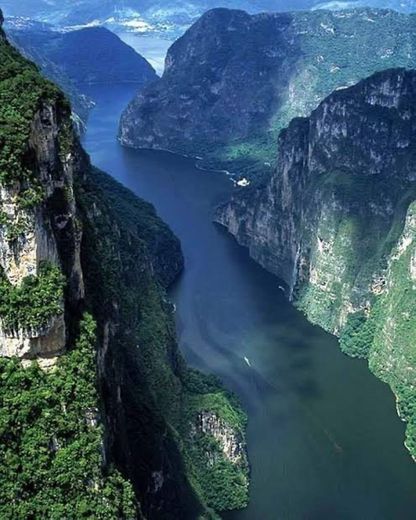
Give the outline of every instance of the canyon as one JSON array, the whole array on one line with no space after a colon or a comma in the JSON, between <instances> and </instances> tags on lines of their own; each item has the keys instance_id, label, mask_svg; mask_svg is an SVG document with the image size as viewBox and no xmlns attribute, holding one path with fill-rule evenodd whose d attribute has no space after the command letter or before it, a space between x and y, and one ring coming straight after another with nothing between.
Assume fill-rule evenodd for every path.
<instances>
[{"instance_id":1,"label":"canyon","mask_svg":"<svg viewBox=\"0 0 416 520\"><path fill-rule=\"evenodd\" d=\"M278 166L265 189L236 193L232 201L218 210L217 217L258 262L286 282L288 297L305 313L309 320L340 337L341 346L347 354L369 358L370 367L380 378L389 383L398 398L398 409L402 418L408 421L406 445L415 456L415 352L413 338L415 309L414 266L414 213L415 189L413 136L415 129L414 99L416 94L416 74L412 71L394 69L378 73L350 88L337 91L322 102L309 118L296 119L280 134Z\"/></svg>"},{"instance_id":2,"label":"canyon","mask_svg":"<svg viewBox=\"0 0 416 520\"><path fill-rule=\"evenodd\" d=\"M414 157L413 134L414 72L388 68L394 64L412 69L415 55L411 36L414 17L387 11L368 9L339 11L249 15L241 11L215 9L205 14L169 49L164 76L138 94L122 115L119 134L121 144L134 148L166 149L196 157L200 166L232 169L238 182L231 201L220 206L214 219L227 228L261 265L285 281L287 297L312 321L340 338L341 349L352 356L368 358L372 371L391 386L398 400L398 412L407 425L406 447L415 456L415 354L413 343L414 287L413 247Z\"/></svg>"},{"instance_id":3,"label":"canyon","mask_svg":"<svg viewBox=\"0 0 416 520\"><path fill-rule=\"evenodd\" d=\"M0 517L7 519L35 516L160 519L274 519L276 514L294 518L363 515L367 518L413 518L415 467L405 449L416 458L415 322L416 310L416 191L414 135L416 128L416 83L413 15L369 9L248 15L242 11L215 9L202 16L169 50L164 74L159 80L150 65L105 29L97 28L60 33L34 21L33 32L11 37L52 78L59 67L59 81L68 95L97 101L91 124L80 141L72 108L64 94L0 34L0 318L1 440ZM106 68L95 53L104 49L109 62L115 48L128 60ZM395 397L366 370L367 361L372 372L392 389ZM233 169L233 175L203 169L208 167ZM120 115L119 143L115 141L117 119ZM92 50L80 59L79 48Z\"/></svg>"}]
</instances>

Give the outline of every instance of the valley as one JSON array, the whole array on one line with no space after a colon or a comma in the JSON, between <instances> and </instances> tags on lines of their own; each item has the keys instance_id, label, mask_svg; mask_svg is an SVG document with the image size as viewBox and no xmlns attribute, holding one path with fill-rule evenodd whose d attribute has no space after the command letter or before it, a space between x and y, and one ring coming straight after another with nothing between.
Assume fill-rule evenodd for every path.
<instances>
[{"instance_id":1,"label":"valley","mask_svg":"<svg viewBox=\"0 0 416 520\"><path fill-rule=\"evenodd\" d=\"M214 208L233 192L232 184L225 175L195 169L193 161L162 152L136 151L122 148L114 140L119 115L132 93L127 87L101 88L89 91L97 100L85 139L85 146L98 166L105 169L140 196L154 204L159 214L171 226L182 242L185 259L185 272L169 293L176 305L176 319L180 348L192 366L220 376L227 386L238 394L249 416L247 437L251 471L250 503L247 509L223 515L225 519L248 520L259 517L265 520L332 517L341 518L356 518L357 511L367 520L413 519L415 504L416 468L403 445L404 426L397 416L394 399L390 390L370 373L364 361L353 360L342 354L335 338L308 323L303 315L292 307L280 289L281 282L257 266L239 246L220 228L212 224Z\"/></svg>"}]
</instances>

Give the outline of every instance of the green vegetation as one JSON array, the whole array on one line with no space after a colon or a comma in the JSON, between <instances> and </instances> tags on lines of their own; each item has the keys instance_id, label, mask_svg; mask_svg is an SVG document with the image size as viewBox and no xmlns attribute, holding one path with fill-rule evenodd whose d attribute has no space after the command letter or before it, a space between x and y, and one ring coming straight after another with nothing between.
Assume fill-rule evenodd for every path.
<instances>
[{"instance_id":1,"label":"green vegetation","mask_svg":"<svg viewBox=\"0 0 416 520\"><path fill-rule=\"evenodd\" d=\"M350 89L334 93L309 119L294 120L282 135L282 156L286 163L279 168L269 188L277 200L289 193L291 207L277 214L275 222L285 230L290 229L293 239L287 241L299 247L296 285L294 292L295 301L311 321L339 337L342 351L354 357L368 358L371 370L391 387L397 398L400 415L407 423L406 444L412 455L416 457L416 325L415 212L416 186L412 174L414 163L411 123L415 117L412 88L407 88L415 79L412 71L382 71ZM388 95L400 97L400 107L387 109L383 103L368 104L369 89L377 96L386 94L385 84L392 85ZM304 157L296 151L309 142L308 166L298 166ZM279 175L288 164L292 168L285 173L290 180L290 189L282 185ZM395 87L402 79L405 87ZM321 130L326 124L329 131Z\"/></svg>"},{"instance_id":2,"label":"green vegetation","mask_svg":"<svg viewBox=\"0 0 416 520\"><path fill-rule=\"evenodd\" d=\"M282 71L279 64L273 63L271 70L264 52L259 51L256 63L262 60L269 81L274 84L276 99L263 107L262 115L253 112L253 120L246 137L239 139L230 134L224 142L217 143L217 135L201 143L196 135L192 135L192 144L172 142L178 152L203 156L203 166L228 170L244 176L256 177L266 175L275 164L279 133L295 118L308 116L326 97L336 90L352 85L378 71L401 67L411 69L416 67L416 50L414 36L416 16L384 11L353 9L346 16L333 11L295 12L290 14L291 21L281 35L276 30L276 39L279 43L286 67ZM236 94L234 84L243 89L242 96L250 92L254 98L253 86L244 79L253 71L244 71L248 64L243 53L247 46L235 44L232 50L233 62L241 61L243 70L236 67L223 92ZM274 30L256 23L251 30L249 39L259 39L259 49L263 50L260 32ZM187 85L188 76L198 77L190 67L195 65L191 60L188 69L182 64L183 84ZM207 105L206 110L207 117L211 118L210 113L215 114L215 106ZM201 53L209 60L209 53L202 47ZM234 82L239 74L244 80ZM182 71L176 71L175 82ZM204 34L199 36L204 43ZM217 61L211 66L218 67ZM193 118L198 121L196 112ZM282 74L286 81L281 81ZM168 88L160 91L169 92Z\"/></svg>"},{"instance_id":3,"label":"green vegetation","mask_svg":"<svg viewBox=\"0 0 416 520\"><path fill-rule=\"evenodd\" d=\"M99 423L98 404L99 400L95 384L96 376L95 360L96 338L96 327L92 317L86 313L81 323L79 337L74 348L61 358L53 371L46 373L34 361L29 368L23 368L19 360L0 358L0 517L5 520L26 520L30 518L47 518L51 520L74 519L135 519L136 515L132 488L116 470L110 468L103 473L102 446L103 431Z\"/></svg>"},{"instance_id":4,"label":"green vegetation","mask_svg":"<svg viewBox=\"0 0 416 520\"><path fill-rule=\"evenodd\" d=\"M109 176L97 170L93 169L90 174L91 179L100 189L101 197L105 204L111 206L113 212L122 226L123 231L134 235L139 239L142 248L144 245L149 255L159 258L156 274L160 283L164 286L168 286L176 277L183 264L183 260L179 240L175 237L170 229L158 216L153 206L149 203L136 197L133 193ZM95 195L91 192L92 200Z\"/></svg>"},{"instance_id":5,"label":"green vegetation","mask_svg":"<svg viewBox=\"0 0 416 520\"><path fill-rule=\"evenodd\" d=\"M59 131L58 137L59 147L59 151L63 160L68 154L72 152L75 138L74 134L74 130L71 119L67 118L61 125Z\"/></svg>"},{"instance_id":6,"label":"green vegetation","mask_svg":"<svg viewBox=\"0 0 416 520\"><path fill-rule=\"evenodd\" d=\"M183 376L183 383L187 392L187 413L192 416L203 411L210 411L214 413L225 423L227 423L230 427L243 434L245 430L247 421L247 417L241 408L238 400L235 395L225 391L219 380L214 376L207 376L195 370L188 369Z\"/></svg>"},{"instance_id":7,"label":"green vegetation","mask_svg":"<svg viewBox=\"0 0 416 520\"><path fill-rule=\"evenodd\" d=\"M415 250L416 224L416 206L414 202L409 209L405 227L403 233L403 242L396 249L389 266L387 289L380 297L378 303L378 313L369 317L375 321L373 327L375 331L373 344L369 355L370 367L375 374L391 386L398 400L398 408L403 419L407 421L406 444L412 455L416 458L416 299L414 266Z\"/></svg>"},{"instance_id":8,"label":"green vegetation","mask_svg":"<svg viewBox=\"0 0 416 520\"><path fill-rule=\"evenodd\" d=\"M4 329L11 332L20 330L37 329L47 325L50 319L63 312L63 302L65 279L61 272L60 268L49 263L42 263L39 268L38 276L30 275L24 278L19 286L12 285L4 275L0 280L0 315Z\"/></svg>"},{"instance_id":9,"label":"green vegetation","mask_svg":"<svg viewBox=\"0 0 416 520\"><path fill-rule=\"evenodd\" d=\"M375 327L375 320L367 318L363 310L349 315L345 326L342 331L340 339L340 345L343 352L352 356L364 358L368 357L374 339Z\"/></svg>"},{"instance_id":10,"label":"green vegetation","mask_svg":"<svg viewBox=\"0 0 416 520\"><path fill-rule=\"evenodd\" d=\"M213 436L208 434L196 433L192 440L188 445L188 452L191 462L191 471L195 471L196 484L200 489L202 495L207 504L216 511L222 511L240 509L248 505L248 481L247 470L242 469L237 465L226 458L223 453L220 444Z\"/></svg>"},{"instance_id":11,"label":"green vegetation","mask_svg":"<svg viewBox=\"0 0 416 520\"><path fill-rule=\"evenodd\" d=\"M389 384L397 398L399 414L407 422L406 445L412 455L416 458L416 341L416 299L414 266L416 229L415 218L415 203L411 203L404 228L402 220L396 214L389 232L385 230L386 239L373 249L368 250L362 249L367 256L354 255L357 247L360 252L360 242L355 244L346 257L337 252L329 263L318 265L319 271L323 271L323 276L329 272L329 279L342 277L344 283L336 287L334 283L329 292L320 291L316 286L305 287L299 295L299 304L311 320L331 331L335 328L342 307L348 302L357 302L365 295L368 308L349 314L346 323L342 326L340 336L340 346L346 354L356 357L369 358L370 369L381 379ZM371 284L371 272L382 272L384 280L379 287L377 294L369 294L365 283L359 286L360 274L357 275L357 268L364 272L363 280ZM344 269L338 274L334 270L345 264L345 258L349 258L348 263L353 269L349 271ZM348 287L347 298L342 298L342 290ZM367 229L371 229L368 218L365 222ZM402 223L399 235L398 218ZM391 248L392 241L396 242L396 247ZM370 265L371 269L365 269L366 265Z\"/></svg>"},{"instance_id":12,"label":"green vegetation","mask_svg":"<svg viewBox=\"0 0 416 520\"><path fill-rule=\"evenodd\" d=\"M80 323L76 316L70 316L71 337L77 337L68 347L68 352L60 357L56 366L48 371L42 370L36 361L23 363L18 359L0 359L0 518L7 520L26 520L31 518L66 519L137 519L137 513L133 489L120 473L105 463L103 455L104 433L100 417L100 398L98 393L95 355L97 344L95 321L86 313ZM0 31L0 185L10 191L10 197L16 205L16 218L11 219L3 210L0 214L0 223L5 229L8 239L13 241L26 231L33 220L32 213L44 200L34 143L37 136L32 134L36 114L43 118L42 109L52 110L62 134L58 136L61 154L68 153L73 141L69 107L62 93L53 85L40 76L36 67L20 56L7 42ZM40 264L37 275L28 275L17 285L11 284L3 271L0 277L0 315L3 330L7 332L37 330L47 326L52 318L64 314L65 277L58 266L46 261Z\"/></svg>"},{"instance_id":13,"label":"green vegetation","mask_svg":"<svg viewBox=\"0 0 416 520\"><path fill-rule=\"evenodd\" d=\"M249 139L241 140L234 140L224 145L216 146L214 150L212 146L207 146L206 153L203 147L197 145L198 154L203 156L201 163L204 168L211 169L223 169L228 171L241 177L248 177L250 180L258 183L269 176L274 169L275 165L277 150L276 145L278 136L278 132L274 131L269 131L263 135L257 136L252 135ZM189 151L192 156L192 149Z\"/></svg>"},{"instance_id":14,"label":"green vegetation","mask_svg":"<svg viewBox=\"0 0 416 520\"><path fill-rule=\"evenodd\" d=\"M305 311L311 321L332 332L339 329L340 315L347 305L351 304L355 308L363 308L363 294L372 308L372 313L377 312L374 296L367 294L377 275L382 280L390 256L402 232L407 209L416 195L415 183L405 181L393 182L391 177L380 175L357 174L347 168L344 171L329 171L312 177L310 184L305 187L306 199L313 202L307 208L308 217L301 222L299 232L312 250L311 263L318 278L314 284L306 284L296 288L297 307ZM373 331L359 326L361 320L363 324L366 320L361 311L356 315L350 315L346 324L342 323L341 347L353 356L364 357ZM316 235L325 247L320 252L316 246ZM390 212L382 211L383 207L395 208ZM345 153L356 148L346 146ZM353 342L349 336L355 337Z\"/></svg>"},{"instance_id":15,"label":"green vegetation","mask_svg":"<svg viewBox=\"0 0 416 520\"><path fill-rule=\"evenodd\" d=\"M22 367L21 360L0 358L0 517L9 520L34 518L63 519L135 519L142 516L136 505L132 486L144 508L151 509L173 496L175 502L163 507L174 517L214 518L210 505L223 509L244 506L247 501L247 467L237 468L227 460L220 460L222 446L212 444L212 455L218 462L217 470L209 469L220 497L209 495L206 487L194 478L205 478L204 465L208 468L211 455L203 451L192 451L190 442L197 409L212 408L243 442L244 416L233 397L227 395L217 381L189 371L177 349L171 304L166 300L165 287L172 282L182 267L183 260L178 241L157 216L152 206L141 201L110 178L94 170L84 161L85 169L75 176L76 187L66 185L45 211L51 211L75 197L83 230L81 252L87 300L76 305L71 301L64 307L67 280L58 267L49 263L40 264L38 274L25 277L18 286L11 285L4 272L0 278L0 317L5 331L40 329L65 311L69 341L68 350L49 371L42 370L35 361ZM43 120L50 116L41 110L53 110L59 132L57 149L61 163L53 174L58 174L66 155L73 150L75 141L69 117L70 110L60 90L40 77L36 68L20 56L0 34L0 185L16 192L17 218L11 221L5 212L0 213L0 222L11 241L20 237L31 223L33 212L44 200L32 130L36 114ZM155 477L161 471L167 496L159 497ZM99 379L96 371L96 348L101 345ZM104 433L101 418L109 414L108 429ZM91 312L79 322L79 315L85 307ZM213 440L202 434L199 441L206 444ZM104 438L109 453L104 461ZM58 249L62 257L65 244L59 243Z\"/></svg>"}]
</instances>

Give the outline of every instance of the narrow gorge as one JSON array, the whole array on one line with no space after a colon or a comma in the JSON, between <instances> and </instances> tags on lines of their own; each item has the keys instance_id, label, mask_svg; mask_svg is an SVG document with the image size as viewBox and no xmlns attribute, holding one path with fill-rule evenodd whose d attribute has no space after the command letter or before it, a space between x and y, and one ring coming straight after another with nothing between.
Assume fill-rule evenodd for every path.
<instances>
[{"instance_id":1,"label":"narrow gorge","mask_svg":"<svg viewBox=\"0 0 416 520\"><path fill-rule=\"evenodd\" d=\"M215 9L205 14L169 49L164 76L137 95L121 117L119 137L122 144L136 148L168 149L198 157L199 165L231 168L237 187L231 201L219 209L214 220L226 227L260 264L285 282L287 295L311 321L339 337L343 351L354 356L368 358L372 371L391 386L398 400L398 412L407 425L406 447L416 456L416 353L413 341L415 302L414 292L413 203L415 196L414 158L415 104L414 72L390 67L415 67L416 52L413 35L416 17L386 10L368 9L249 15L241 11Z\"/></svg>"},{"instance_id":2,"label":"narrow gorge","mask_svg":"<svg viewBox=\"0 0 416 520\"><path fill-rule=\"evenodd\" d=\"M416 69L416 14L372 7L251 14L238 10L217 7L200 16L142 4L165 39L189 27L167 52L165 71L159 79L149 62L105 27L119 28L137 14L131 2L80 0L75 3L38 0L43 10L29 18L0 18L0 518L7 520L61 519L134 520L246 520L317 519L413 520L416 503ZM262 0L252 10L270 2Z\"/></svg>"}]
</instances>

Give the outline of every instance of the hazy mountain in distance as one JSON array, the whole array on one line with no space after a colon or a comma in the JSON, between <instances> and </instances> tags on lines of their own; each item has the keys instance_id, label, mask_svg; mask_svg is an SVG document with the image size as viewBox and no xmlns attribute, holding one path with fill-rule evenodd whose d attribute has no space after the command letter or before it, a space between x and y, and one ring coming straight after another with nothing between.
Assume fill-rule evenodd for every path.
<instances>
[{"instance_id":1,"label":"hazy mountain in distance","mask_svg":"<svg viewBox=\"0 0 416 520\"><path fill-rule=\"evenodd\" d=\"M65 26L104 25L117 32L128 31L146 34L158 34L170 38L179 36L201 15L206 11L215 7L224 7L245 10L250 13L265 11L283 11L324 8L329 9L338 9L364 6L395 9L399 11L408 12L416 10L416 0L252 0L166 0L162 1L146 0L18 0L3 0L2 7L6 16L27 16L37 20Z\"/></svg>"},{"instance_id":2,"label":"hazy mountain in distance","mask_svg":"<svg viewBox=\"0 0 416 520\"><path fill-rule=\"evenodd\" d=\"M94 102L83 93L85 85L94 84L135 83L138 89L157 78L155 71L145 59L122 41L119 37L104 27L92 27L71 31L57 31L52 25L45 23L18 17L9 17L5 26L7 33L13 44L28 58L36 63L41 69L44 75L59 85L71 100L74 115L80 130L84 127L88 117L88 113Z\"/></svg>"}]
</instances>

